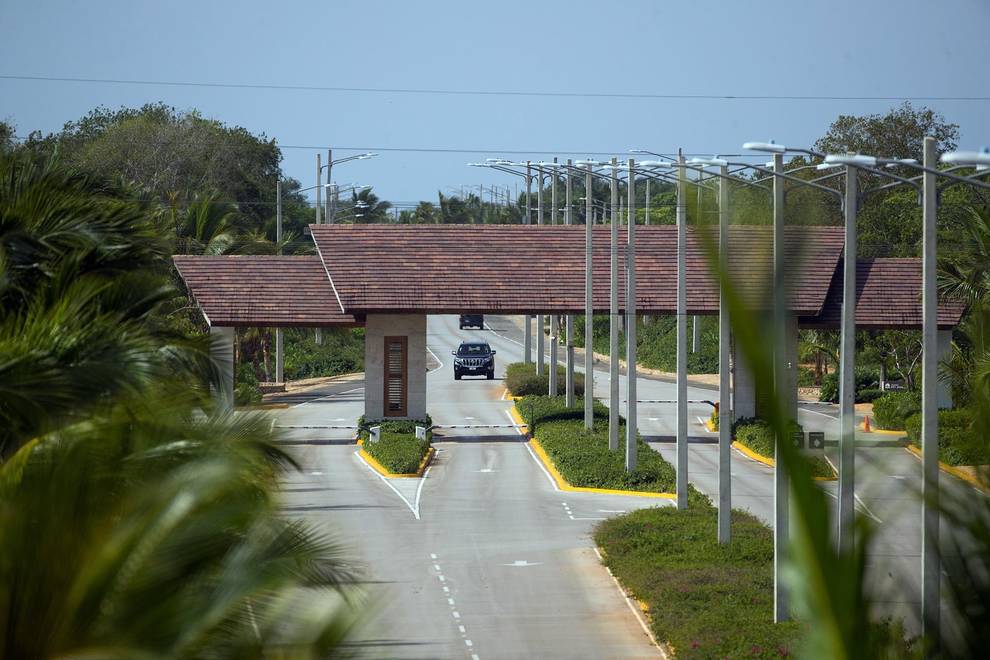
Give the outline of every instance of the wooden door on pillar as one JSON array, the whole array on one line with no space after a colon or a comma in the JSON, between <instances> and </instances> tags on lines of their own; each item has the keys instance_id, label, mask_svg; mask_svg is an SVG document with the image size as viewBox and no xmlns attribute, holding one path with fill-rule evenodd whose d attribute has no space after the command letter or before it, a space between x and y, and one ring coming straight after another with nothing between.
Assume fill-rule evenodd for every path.
<instances>
[{"instance_id":1,"label":"wooden door on pillar","mask_svg":"<svg viewBox=\"0 0 990 660\"><path fill-rule=\"evenodd\" d=\"M408 382L407 377L408 349L408 339L405 335L398 337L385 337L384 382L384 413L386 417L407 417Z\"/></svg>"}]
</instances>

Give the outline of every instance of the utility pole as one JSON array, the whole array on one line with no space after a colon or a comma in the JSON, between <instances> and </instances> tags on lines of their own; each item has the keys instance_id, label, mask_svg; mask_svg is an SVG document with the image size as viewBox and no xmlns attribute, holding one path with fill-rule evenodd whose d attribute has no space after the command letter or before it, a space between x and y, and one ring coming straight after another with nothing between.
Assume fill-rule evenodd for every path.
<instances>
[{"instance_id":1,"label":"utility pole","mask_svg":"<svg viewBox=\"0 0 990 660\"><path fill-rule=\"evenodd\" d=\"M524 363L528 364L532 362L532 329L533 319L532 315L524 315L525 324L524 335ZM524 220L526 225L532 225L531 208L531 186L532 180L531 165L530 161L526 161L526 176L525 180L526 184L525 199L526 206Z\"/></svg>"},{"instance_id":2,"label":"utility pole","mask_svg":"<svg viewBox=\"0 0 990 660\"><path fill-rule=\"evenodd\" d=\"M635 160L630 158L628 162L628 204L627 241L626 252L627 288L625 305L627 356L627 394L626 447L625 468L627 472L635 471L637 463L637 368L636 323L636 279L635 232L636 228L635 209Z\"/></svg>"},{"instance_id":3,"label":"utility pole","mask_svg":"<svg viewBox=\"0 0 990 660\"><path fill-rule=\"evenodd\" d=\"M843 293L841 317L839 386L840 412L838 514L837 546L841 552L850 552L854 545L854 532L855 506L854 499L855 477L854 445L855 423L855 379L854 375L855 355L855 329L857 237L856 220L858 201L858 178L856 168L846 164L844 245L843 268Z\"/></svg>"},{"instance_id":4,"label":"utility pole","mask_svg":"<svg viewBox=\"0 0 990 660\"><path fill-rule=\"evenodd\" d=\"M923 177L923 207L922 374L922 427L921 431L923 470L922 499L923 512L922 545L922 634L936 645L931 652L937 655L940 645L940 561L938 433L937 382L938 353L937 340L937 278L936 220L938 201L935 174L930 171L937 168L936 140L926 136L924 140Z\"/></svg>"},{"instance_id":5,"label":"utility pole","mask_svg":"<svg viewBox=\"0 0 990 660\"><path fill-rule=\"evenodd\" d=\"M775 388L778 397L784 396L788 381L785 361L787 352L783 345L786 340L787 308L784 283L785 265L783 248L784 234L784 215L785 193L783 173L783 154L775 153L773 159L774 180L773 185L773 253L774 257L773 268L774 307L773 316L773 364ZM781 445L790 440L786 437L776 437L775 448L774 492L774 575L775 595L774 622L786 621L790 619L788 597L784 580L784 569L787 559L789 532L789 478L782 458ZM790 421L789 405L787 415Z\"/></svg>"},{"instance_id":6,"label":"utility pole","mask_svg":"<svg viewBox=\"0 0 990 660\"><path fill-rule=\"evenodd\" d=\"M575 406L574 373L574 314L568 314L565 318L565 340L566 344L565 351L565 403L568 408ZM567 159L567 177L565 181L565 214L564 219L565 225L573 225L572 192L572 159Z\"/></svg>"},{"instance_id":7,"label":"utility pole","mask_svg":"<svg viewBox=\"0 0 990 660\"><path fill-rule=\"evenodd\" d=\"M676 294L676 390L677 394L676 413L676 502L678 509L686 509L688 505L688 438L687 402L686 289L686 186L683 154L679 148L676 219L677 225L677 271Z\"/></svg>"},{"instance_id":8,"label":"utility pole","mask_svg":"<svg viewBox=\"0 0 990 660\"><path fill-rule=\"evenodd\" d=\"M717 541L721 544L729 543L731 539L731 431L734 418L730 401L730 345L731 329L725 285L721 278L728 277L728 256L729 192L728 169L727 165L720 165L719 197L719 268L720 274L719 295L719 415L718 506Z\"/></svg>"},{"instance_id":9,"label":"utility pole","mask_svg":"<svg viewBox=\"0 0 990 660\"><path fill-rule=\"evenodd\" d=\"M284 383L284 371L283 332L282 328L278 327L275 330L275 383ZM282 255L283 224L282 211L282 183L279 177L276 182L276 234L277 254Z\"/></svg>"},{"instance_id":10,"label":"utility pole","mask_svg":"<svg viewBox=\"0 0 990 660\"><path fill-rule=\"evenodd\" d=\"M585 369L584 408L584 419L585 429L589 431L593 429L594 381L593 322L593 238L594 212L592 188L592 164L586 164L585 184L586 213L585 218L586 227L585 236Z\"/></svg>"},{"instance_id":11,"label":"utility pole","mask_svg":"<svg viewBox=\"0 0 990 660\"><path fill-rule=\"evenodd\" d=\"M556 396L558 392L557 372L558 356L559 314L553 314L550 318L550 350L551 352L548 388L550 396ZM557 158L554 157L553 162L554 164L551 169L552 180L551 187L551 224L555 226L557 225L559 202L558 204L557 189L558 178L557 169Z\"/></svg>"},{"instance_id":12,"label":"utility pole","mask_svg":"<svg viewBox=\"0 0 990 660\"><path fill-rule=\"evenodd\" d=\"M647 177L646 182L646 189L645 212L645 224L650 225L651 216L650 215L650 206L651 202L650 193L650 189L651 179Z\"/></svg>"},{"instance_id":13,"label":"utility pole","mask_svg":"<svg viewBox=\"0 0 990 660\"><path fill-rule=\"evenodd\" d=\"M611 212L610 245L610 349L609 357L610 369L609 441L609 449L615 451L619 446L619 334L618 322L619 316L618 297L619 271L618 242L619 204L617 170L617 160L614 156L611 160Z\"/></svg>"},{"instance_id":14,"label":"utility pole","mask_svg":"<svg viewBox=\"0 0 990 660\"><path fill-rule=\"evenodd\" d=\"M545 324L545 315L539 314L535 316L536 328L536 370L538 375L544 374L545 351L545 336L544 332ZM537 225L542 226L544 219L543 189L544 185L543 170L542 166L538 164L535 167L536 172L535 176L537 180Z\"/></svg>"}]
</instances>

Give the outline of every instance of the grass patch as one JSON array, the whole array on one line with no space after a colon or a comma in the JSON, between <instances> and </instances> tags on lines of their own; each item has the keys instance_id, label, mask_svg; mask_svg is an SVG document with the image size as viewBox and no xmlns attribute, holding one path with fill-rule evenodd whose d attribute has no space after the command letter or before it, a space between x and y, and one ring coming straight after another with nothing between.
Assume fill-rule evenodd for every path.
<instances>
[{"instance_id":1,"label":"grass patch","mask_svg":"<svg viewBox=\"0 0 990 660\"><path fill-rule=\"evenodd\" d=\"M374 422L368 422L362 417L359 421L359 436L363 441L363 449L390 472L397 474L408 474L415 473L430 449L432 438L432 420L428 417L423 420L405 420ZM376 442L368 442L369 434L367 426L381 425L380 439ZM423 426L428 429L425 440L416 439L415 426Z\"/></svg>"},{"instance_id":2,"label":"grass patch","mask_svg":"<svg viewBox=\"0 0 990 660\"><path fill-rule=\"evenodd\" d=\"M746 419L738 421L735 427L735 440L760 456L771 459L775 459L775 442L772 430L768 422L758 419ZM835 472L823 455L804 455L812 470L812 476L828 479L836 478ZM803 430L799 425L795 425L795 430Z\"/></svg>"},{"instance_id":3,"label":"grass patch","mask_svg":"<svg viewBox=\"0 0 990 660\"><path fill-rule=\"evenodd\" d=\"M535 364L518 362L506 365L505 386L513 396L547 395L549 391L549 374L546 368L544 375L537 375ZM564 394L566 386L566 370L564 366L557 365L557 394ZM574 372L574 388L576 396L582 396L584 392L584 373Z\"/></svg>"},{"instance_id":4,"label":"grass patch","mask_svg":"<svg viewBox=\"0 0 990 660\"><path fill-rule=\"evenodd\" d=\"M566 420L584 420L584 405L582 401L569 408L565 405L566 399L562 396L531 395L524 397L515 404L517 410L532 432L538 426L544 422ZM593 415L595 419L607 420L609 415L608 407L596 400L593 405ZM620 416L620 422L625 420Z\"/></svg>"},{"instance_id":5,"label":"grass patch","mask_svg":"<svg viewBox=\"0 0 990 660\"><path fill-rule=\"evenodd\" d=\"M656 637L671 644L679 658L776 657L793 654L801 636L801 623L773 624L773 540L771 530L751 515L737 510L732 513L732 544L720 546L716 538L717 512L710 506L701 504L682 511L669 507L643 509L607 520L598 525L594 535L596 543L604 550L605 563L632 594L649 607L651 626Z\"/></svg>"},{"instance_id":6,"label":"grass patch","mask_svg":"<svg viewBox=\"0 0 990 660\"><path fill-rule=\"evenodd\" d=\"M973 430L972 425L975 416L971 410L963 409L939 410L938 444L939 448L939 461L954 466L970 466L990 464L990 441L981 437ZM921 414L916 413L907 418L904 424L908 440L920 449Z\"/></svg>"}]
</instances>

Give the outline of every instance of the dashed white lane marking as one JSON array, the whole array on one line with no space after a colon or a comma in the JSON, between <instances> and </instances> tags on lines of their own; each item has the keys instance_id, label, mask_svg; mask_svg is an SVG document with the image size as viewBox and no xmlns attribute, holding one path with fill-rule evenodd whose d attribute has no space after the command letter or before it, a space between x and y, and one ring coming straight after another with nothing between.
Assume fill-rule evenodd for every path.
<instances>
[{"instance_id":1,"label":"dashed white lane marking","mask_svg":"<svg viewBox=\"0 0 990 660\"><path fill-rule=\"evenodd\" d=\"M456 610L452 612L453 619L454 618L459 620L461 618L459 612L456 611Z\"/></svg>"},{"instance_id":2,"label":"dashed white lane marking","mask_svg":"<svg viewBox=\"0 0 990 660\"><path fill-rule=\"evenodd\" d=\"M451 609L451 615L457 624L460 635L464 640L467 647L472 648L474 642L467 638L467 633L466 628L461 622L461 615L455 608L456 606L454 598L449 596L450 591L446 585L442 584L442 588L445 594L448 594L447 602ZM430 557L434 560L433 566L437 573L438 580L442 583L445 582L445 577L440 573L441 569L436 553L431 553ZM472 660L478 660L478 655L472 654Z\"/></svg>"},{"instance_id":3,"label":"dashed white lane marking","mask_svg":"<svg viewBox=\"0 0 990 660\"><path fill-rule=\"evenodd\" d=\"M437 555L431 553L430 558L431 556L431 559L435 560L437 559Z\"/></svg>"},{"instance_id":4,"label":"dashed white lane marking","mask_svg":"<svg viewBox=\"0 0 990 660\"><path fill-rule=\"evenodd\" d=\"M596 554L622 596L627 605L654 646L660 651L661 657L665 660L669 660L669 656L663 647L657 641L643 617L638 607L635 606L609 568L605 566L603 558L598 548L594 547L595 554Z\"/></svg>"},{"instance_id":5,"label":"dashed white lane marking","mask_svg":"<svg viewBox=\"0 0 990 660\"><path fill-rule=\"evenodd\" d=\"M462 419L469 420L475 420L476 418L472 416L466 416Z\"/></svg>"},{"instance_id":6,"label":"dashed white lane marking","mask_svg":"<svg viewBox=\"0 0 990 660\"><path fill-rule=\"evenodd\" d=\"M438 571L440 571L441 570L439 565L435 563L434 564L434 568Z\"/></svg>"},{"instance_id":7,"label":"dashed white lane marking","mask_svg":"<svg viewBox=\"0 0 990 660\"><path fill-rule=\"evenodd\" d=\"M309 473L313 476L322 476L324 472L320 471L313 471Z\"/></svg>"},{"instance_id":8,"label":"dashed white lane marking","mask_svg":"<svg viewBox=\"0 0 990 660\"><path fill-rule=\"evenodd\" d=\"M659 421L659 418L654 417L650 417L649 416L648 421Z\"/></svg>"},{"instance_id":9,"label":"dashed white lane marking","mask_svg":"<svg viewBox=\"0 0 990 660\"><path fill-rule=\"evenodd\" d=\"M459 625L458 627L460 632L463 634L464 633L466 633L466 629L463 625Z\"/></svg>"},{"instance_id":10,"label":"dashed white lane marking","mask_svg":"<svg viewBox=\"0 0 990 660\"><path fill-rule=\"evenodd\" d=\"M470 640L469 639L465 640L466 647L471 647L473 646L473 642Z\"/></svg>"}]
</instances>

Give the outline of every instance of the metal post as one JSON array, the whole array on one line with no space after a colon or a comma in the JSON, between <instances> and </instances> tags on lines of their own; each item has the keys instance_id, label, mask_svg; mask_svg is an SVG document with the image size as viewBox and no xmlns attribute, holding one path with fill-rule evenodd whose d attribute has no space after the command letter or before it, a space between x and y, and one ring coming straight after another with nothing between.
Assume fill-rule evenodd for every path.
<instances>
[{"instance_id":1,"label":"metal post","mask_svg":"<svg viewBox=\"0 0 990 660\"><path fill-rule=\"evenodd\" d=\"M550 359L548 385L548 393L552 396L556 396L558 392L557 372L558 356L559 315L553 314L550 318ZM556 226L558 217L557 177L557 170L556 165L551 168L551 224ZM552 162L557 163L557 159L555 156Z\"/></svg>"},{"instance_id":2,"label":"metal post","mask_svg":"<svg viewBox=\"0 0 990 660\"><path fill-rule=\"evenodd\" d=\"M321 154L317 152L316 182L315 193L315 224L321 224L321 201L322 177ZM316 345L322 345L322 332L320 328L316 328L314 332L314 340Z\"/></svg>"},{"instance_id":3,"label":"metal post","mask_svg":"<svg viewBox=\"0 0 990 660\"><path fill-rule=\"evenodd\" d=\"M280 383L284 382L284 341L282 328L275 328L275 382ZM277 254L282 255L283 222L282 213L282 184L280 178L276 182L276 234Z\"/></svg>"},{"instance_id":4,"label":"metal post","mask_svg":"<svg viewBox=\"0 0 990 660\"><path fill-rule=\"evenodd\" d=\"M647 177L646 182L646 190L645 213L645 224L650 225L651 216L650 215L650 206L651 202L650 195L650 189L651 179Z\"/></svg>"},{"instance_id":5,"label":"metal post","mask_svg":"<svg viewBox=\"0 0 990 660\"><path fill-rule=\"evenodd\" d=\"M532 362L532 327L533 319L532 315L525 315L524 346L524 363L528 364ZM532 225L531 210L531 191L532 177L530 161L526 161L526 208L524 218L525 225Z\"/></svg>"},{"instance_id":6,"label":"metal post","mask_svg":"<svg viewBox=\"0 0 990 660\"><path fill-rule=\"evenodd\" d=\"M574 314L568 314L565 318L565 402L568 408L575 406L574 375ZM571 225L573 221L572 198L572 160L567 159L567 177L565 181L565 214L564 219L565 225Z\"/></svg>"},{"instance_id":7,"label":"metal post","mask_svg":"<svg viewBox=\"0 0 990 660\"><path fill-rule=\"evenodd\" d=\"M841 315L839 385L840 415L837 548L845 553L851 551L854 545L854 529L855 509L854 496L855 472L854 449L855 415L854 409L855 399L855 333L857 233L856 222L858 199L858 185L857 170L848 164L846 168L844 254L842 311Z\"/></svg>"},{"instance_id":8,"label":"metal post","mask_svg":"<svg viewBox=\"0 0 990 660\"><path fill-rule=\"evenodd\" d=\"M696 315L692 315L692 354L697 353L699 349L700 339L700 334L699 317Z\"/></svg>"},{"instance_id":9,"label":"metal post","mask_svg":"<svg viewBox=\"0 0 990 660\"><path fill-rule=\"evenodd\" d=\"M326 191L326 211L324 215L325 222L328 224L333 222L334 216L334 209L332 208L331 189L328 187ZM326 182L328 186L331 184L332 167L333 163L332 158L332 149L328 148L326 168L327 169Z\"/></svg>"},{"instance_id":10,"label":"metal post","mask_svg":"<svg viewBox=\"0 0 990 660\"><path fill-rule=\"evenodd\" d=\"M676 416L676 501L678 509L686 509L688 505L688 455L687 382L686 303L686 189L684 159L679 149L676 220L677 224L677 275L676 298L676 389L677 393Z\"/></svg>"},{"instance_id":11,"label":"metal post","mask_svg":"<svg viewBox=\"0 0 990 660\"><path fill-rule=\"evenodd\" d=\"M940 596L939 495L937 375L937 291L936 287L937 265L936 235L937 193L935 175L927 170L923 175L923 235L922 346L922 427L921 434L923 465L922 504L923 509L922 550L922 634L935 645L931 650L932 654L938 654L940 638ZM924 168L933 169L937 167L936 140L931 137L924 137Z\"/></svg>"},{"instance_id":12,"label":"metal post","mask_svg":"<svg viewBox=\"0 0 990 660\"><path fill-rule=\"evenodd\" d=\"M773 186L773 279L774 300L773 321L773 364L775 388L779 397L784 397L786 385L789 381L785 364L786 318L787 313L783 279L785 275L784 270L783 238L784 224L784 178L775 175ZM789 605L784 581L784 567L786 563L789 533L788 526L788 476L782 460L781 447L789 438L776 437L775 445L774 496L774 588L775 593L774 622L789 620ZM773 155L773 169L776 175L783 172L783 153Z\"/></svg>"},{"instance_id":13,"label":"metal post","mask_svg":"<svg viewBox=\"0 0 990 660\"><path fill-rule=\"evenodd\" d=\"M536 331L537 333L536 340L536 373L541 376L544 372L545 350L545 337L544 333L545 317L542 313L536 316L537 324ZM543 199L543 168L538 164L536 167L538 183L537 196L537 225L543 225L544 216Z\"/></svg>"},{"instance_id":14,"label":"metal post","mask_svg":"<svg viewBox=\"0 0 990 660\"><path fill-rule=\"evenodd\" d=\"M626 258L627 288L625 306L626 328L627 393L626 448L625 468L628 473L636 470L637 460L637 357L636 334L636 283L635 272L636 264L635 241L636 220L635 215L635 182L634 159L628 159L628 179L627 190L628 196L627 213L628 211Z\"/></svg>"},{"instance_id":15,"label":"metal post","mask_svg":"<svg viewBox=\"0 0 990 660\"><path fill-rule=\"evenodd\" d=\"M585 429L590 431L593 427L594 381L593 324L593 263L592 259L593 243L594 210L592 192L592 165L588 163L585 178L586 211L585 250L585 367L584 416Z\"/></svg>"},{"instance_id":16,"label":"metal post","mask_svg":"<svg viewBox=\"0 0 990 660\"><path fill-rule=\"evenodd\" d=\"M613 157L611 161L611 215L610 238L610 348L609 356L610 374L609 431L609 450L617 450L619 445L619 336L618 320L619 316L618 299L619 266L618 259L618 227L619 221L618 198L617 159Z\"/></svg>"},{"instance_id":17,"label":"metal post","mask_svg":"<svg viewBox=\"0 0 990 660\"><path fill-rule=\"evenodd\" d=\"M731 539L731 431L733 420L730 399L730 367L729 363L731 327L724 283L720 281L719 322L719 429L718 474L718 516L717 535L718 543L723 544L729 543ZM728 168L724 164L720 169L719 202L719 263L720 273L724 278L728 273L728 253L729 193Z\"/></svg>"}]
</instances>

